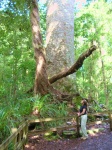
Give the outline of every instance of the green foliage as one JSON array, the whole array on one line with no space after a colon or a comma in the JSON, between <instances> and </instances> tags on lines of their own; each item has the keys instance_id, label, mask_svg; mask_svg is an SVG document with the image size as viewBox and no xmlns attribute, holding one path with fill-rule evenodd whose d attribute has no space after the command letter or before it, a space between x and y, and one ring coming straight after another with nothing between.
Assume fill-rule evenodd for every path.
<instances>
[{"instance_id":1,"label":"green foliage","mask_svg":"<svg viewBox=\"0 0 112 150\"><path fill-rule=\"evenodd\" d=\"M34 54L32 47L32 37L30 21L30 9L29 9L31 5L29 1L22 0L21 2L17 0L15 1L11 0L10 1L6 1L6 2L2 1L1 6L4 9L1 9L0 14L0 64L0 68L1 72L0 77L0 97L1 99L6 98L13 98L15 99L31 88L34 82L35 69L35 65ZM41 26L42 34L45 41L46 22L45 24L46 13L46 9L45 5L40 7Z\"/></svg>"},{"instance_id":2,"label":"green foliage","mask_svg":"<svg viewBox=\"0 0 112 150\"><path fill-rule=\"evenodd\" d=\"M39 4L41 5L39 5L40 17L40 24L42 36L44 44L45 44L46 36L46 10L47 12L46 8L47 10L46 5Z\"/></svg>"},{"instance_id":3,"label":"green foliage","mask_svg":"<svg viewBox=\"0 0 112 150\"><path fill-rule=\"evenodd\" d=\"M0 142L1 142L8 137L11 133L11 128L19 127L19 126L25 118L26 117L28 117L31 113L33 109L38 108L38 109L40 113L41 118L45 118L49 117L53 118L54 117L62 117L67 115L67 105L64 103L54 103L53 100L50 95L47 95L42 97L38 96L30 98L19 99L15 101L13 101L13 99L9 101L7 101L7 105L6 106L6 101L0 103L0 131L3 131L1 132L0 133ZM47 128L48 127L53 127L58 125L62 125L63 121L53 121L55 122L46 123L43 125Z\"/></svg>"},{"instance_id":4,"label":"green foliage","mask_svg":"<svg viewBox=\"0 0 112 150\"><path fill-rule=\"evenodd\" d=\"M71 138L76 138L77 137L76 133L77 134L75 131L71 130L64 130L63 133L63 137L66 138L73 139Z\"/></svg>"},{"instance_id":5,"label":"green foliage","mask_svg":"<svg viewBox=\"0 0 112 150\"><path fill-rule=\"evenodd\" d=\"M44 139L48 140L46 141L51 141L59 139L61 137L57 134L55 134L52 132L48 133L45 133L44 135Z\"/></svg>"},{"instance_id":6,"label":"green foliage","mask_svg":"<svg viewBox=\"0 0 112 150\"><path fill-rule=\"evenodd\" d=\"M34 60L33 57L33 52L31 48L31 31L30 27L29 18L26 18L26 16L18 16L13 13L14 12L9 12L5 11L7 12L0 12L1 17L0 17L2 20L0 28L0 36L1 34L0 41L1 41L0 46L1 58L0 65L1 71L2 69L0 80L1 86L0 84L1 97L7 96L12 98L12 96L16 98L19 94L19 90L21 92L26 90L26 87L30 87L32 85L34 78L32 75L34 74L35 66ZM24 23L23 20L26 20Z\"/></svg>"},{"instance_id":7,"label":"green foliage","mask_svg":"<svg viewBox=\"0 0 112 150\"><path fill-rule=\"evenodd\" d=\"M27 116L31 113L32 109L32 104L31 99L23 99L19 100L21 99L16 100L16 104L13 100L12 98L12 100L5 102L7 101L5 101L1 103L1 100L0 103L0 132L1 130L0 135L0 143L11 134L11 128L18 127L20 124L21 123L23 122L21 121L25 119L23 118Z\"/></svg>"},{"instance_id":8,"label":"green foliage","mask_svg":"<svg viewBox=\"0 0 112 150\"><path fill-rule=\"evenodd\" d=\"M55 118L67 116L67 106L65 102L62 103L58 102L54 102L51 96L49 95L48 95L41 97L37 97L37 100L36 98L33 105L33 109L37 108L37 109L40 113L40 117L43 118L52 117L50 118ZM61 125L63 123L63 119L62 121L56 121L55 123L55 121L43 124L46 125L46 129L48 127L53 127L59 125Z\"/></svg>"},{"instance_id":9,"label":"green foliage","mask_svg":"<svg viewBox=\"0 0 112 150\"><path fill-rule=\"evenodd\" d=\"M47 95L39 98L37 95L37 100L36 98L34 104L33 109L37 108L39 110L41 117L59 117L66 116L67 114L67 107L65 103L55 102L53 102L53 100L50 95Z\"/></svg>"},{"instance_id":10,"label":"green foliage","mask_svg":"<svg viewBox=\"0 0 112 150\"><path fill-rule=\"evenodd\" d=\"M83 99L79 96L76 97L72 99L72 104L75 105L76 110L79 110L81 105L81 100Z\"/></svg>"},{"instance_id":11,"label":"green foliage","mask_svg":"<svg viewBox=\"0 0 112 150\"><path fill-rule=\"evenodd\" d=\"M98 103L102 103L107 105L107 108L111 103L112 95L111 88L112 90L111 78L112 78L111 74L112 66L111 68L112 60L112 59L109 58L112 57L111 45L112 41L112 31L110 30L110 26L112 26L112 22L111 19L112 15L112 11L110 11L112 6L112 3L108 3L102 0L98 1L96 1L91 3L84 8L80 12L76 13L75 20L75 44L76 52L75 50L76 58L78 58L80 54L88 49L92 43L98 43L98 48L90 57L86 59L82 67L76 74L76 79L77 89L82 96L85 97L94 99L98 101Z\"/></svg>"}]
</instances>

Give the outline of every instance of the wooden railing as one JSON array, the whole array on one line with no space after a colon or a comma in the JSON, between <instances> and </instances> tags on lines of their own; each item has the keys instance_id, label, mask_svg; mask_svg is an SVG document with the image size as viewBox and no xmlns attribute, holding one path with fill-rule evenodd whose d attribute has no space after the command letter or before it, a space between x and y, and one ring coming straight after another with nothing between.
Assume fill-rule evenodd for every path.
<instances>
[{"instance_id":1,"label":"wooden railing","mask_svg":"<svg viewBox=\"0 0 112 150\"><path fill-rule=\"evenodd\" d=\"M42 133L53 131L56 131L68 129L75 128L77 136L78 137L80 136L80 132L79 134L80 128L80 117L77 117L77 114L75 114L72 116L57 118L48 118L34 119L32 120L31 118L30 123L48 122L62 120L66 120L65 122L69 119L70 119L74 118L75 122L75 124L71 125L69 125L58 127L48 129L36 130L30 131L29 130L28 135L36 135ZM88 122L87 125L102 124L104 122L108 123L107 122L110 124L110 129L112 132L112 114L111 114L112 112L108 111L103 111L105 112L90 113L88 113L88 119L90 115L91 116L99 116L103 118L104 113L106 115L107 113L108 117L108 120L106 119L98 121Z\"/></svg>"},{"instance_id":2,"label":"wooden railing","mask_svg":"<svg viewBox=\"0 0 112 150\"><path fill-rule=\"evenodd\" d=\"M24 150L25 144L26 144L28 135L36 135L42 133L53 131L57 131L66 129L75 128L76 130L77 136L79 136L80 123L79 118L80 117L75 117L78 115L74 115L74 116L63 117L59 118L42 118L38 119L34 118L29 118L25 121L24 122L18 129L12 129L12 133L11 136L8 137L0 146L0 150L10 150L8 149L15 150ZM47 130L45 129L33 131L28 131L28 126L32 123L38 123L55 121L62 120L66 120L66 121L70 119L71 119L74 118L76 122L75 124L71 125L69 125L58 127L47 129ZM106 112L91 113L93 114L89 113L88 116L100 116L106 114L108 115L108 120L103 120L99 122L100 121L91 122L87 123L89 124L87 125L94 124L105 122L109 122L110 124L110 131L112 131L112 112L108 111L104 111Z\"/></svg>"},{"instance_id":3,"label":"wooden railing","mask_svg":"<svg viewBox=\"0 0 112 150\"><path fill-rule=\"evenodd\" d=\"M28 132L28 121L26 121L21 125L20 126L18 129L12 129L12 133L11 136L8 137L0 146L0 150L10 150L8 149L15 150L24 150L24 147L26 143Z\"/></svg>"}]
</instances>

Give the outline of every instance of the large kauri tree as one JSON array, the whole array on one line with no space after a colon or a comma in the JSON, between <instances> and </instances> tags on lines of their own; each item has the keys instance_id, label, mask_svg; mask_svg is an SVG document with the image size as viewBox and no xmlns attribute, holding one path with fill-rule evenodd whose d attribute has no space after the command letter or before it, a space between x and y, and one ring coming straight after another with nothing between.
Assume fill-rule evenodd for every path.
<instances>
[{"instance_id":1,"label":"large kauri tree","mask_svg":"<svg viewBox=\"0 0 112 150\"><path fill-rule=\"evenodd\" d=\"M32 32L33 40L34 54L36 62L35 82L34 87L34 94L39 94L44 95L49 93L55 96L59 99L62 99L64 95L64 93L60 92L61 91L55 89L52 85L52 83L56 82L58 80L64 78L62 77L67 77L67 76L76 72L83 64L84 60L92 54L92 52L96 50L96 46L92 45L89 49L80 56L73 66L62 71L63 72L58 73L49 79L48 80L47 67L46 58L45 54L45 50L42 43L42 37L40 32L39 19L39 12L38 5L36 0L32 0L32 5L31 18Z\"/></svg>"},{"instance_id":2,"label":"large kauri tree","mask_svg":"<svg viewBox=\"0 0 112 150\"><path fill-rule=\"evenodd\" d=\"M46 20L47 24L46 39L46 54L47 66L47 70L49 78L56 74L60 72L68 69L74 62L74 11L75 1L73 0L48 0L47 7L47 16ZM73 88L73 80L75 80L75 74L71 74L73 75L68 76L65 78L59 80L52 85L56 87L64 90L68 88L67 87L71 88L69 87Z\"/></svg>"}]
</instances>

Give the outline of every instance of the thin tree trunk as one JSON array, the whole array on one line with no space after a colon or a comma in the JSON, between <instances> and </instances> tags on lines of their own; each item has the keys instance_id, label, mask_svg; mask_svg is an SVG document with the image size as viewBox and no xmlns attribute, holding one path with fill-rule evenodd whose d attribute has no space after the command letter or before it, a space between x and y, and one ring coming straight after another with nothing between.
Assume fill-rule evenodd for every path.
<instances>
[{"instance_id":1,"label":"thin tree trunk","mask_svg":"<svg viewBox=\"0 0 112 150\"><path fill-rule=\"evenodd\" d=\"M32 4L31 21L32 28L33 42L32 40L34 49L34 55L36 62L36 68L35 77L34 90L34 94L41 93L43 95L48 93L48 86L50 85L48 79L48 77L46 71L46 62L44 53L44 49L42 45L42 38L40 33L40 29L39 22L40 22L39 17L39 13L38 6L36 2L36 0L32 0Z\"/></svg>"},{"instance_id":2,"label":"thin tree trunk","mask_svg":"<svg viewBox=\"0 0 112 150\"><path fill-rule=\"evenodd\" d=\"M102 57L102 52L100 47L99 47L101 58L101 66L102 64L101 68L102 66L101 72L102 70L102 75L104 87L105 99L105 104L108 109L108 103L109 105L108 98L108 93L107 86L105 73L104 64Z\"/></svg>"},{"instance_id":3,"label":"thin tree trunk","mask_svg":"<svg viewBox=\"0 0 112 150\"><path fill-rule=\"evenodd\" d=\"M39 20L40 22L39 17L39 13L38 6L36 0L32 0L32 5L31 20L32 30L33 38L33 42L32 40L34 49L34 55L36 62L36 67L35 78L34 89L34 93L35 95L38 94L44 95L50 93L56 95L60 98L61 93L53 88L49 82L48 77L46 70L46 62L44 49L42 43L42 39L40 31Z\"/></svg>"}]
</instances>

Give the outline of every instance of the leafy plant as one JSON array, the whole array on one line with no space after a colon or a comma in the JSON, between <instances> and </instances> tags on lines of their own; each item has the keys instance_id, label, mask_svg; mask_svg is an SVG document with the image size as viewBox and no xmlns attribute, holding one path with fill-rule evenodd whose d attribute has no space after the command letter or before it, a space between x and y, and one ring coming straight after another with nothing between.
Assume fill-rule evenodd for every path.
<instances>
[{"instance_id":1,"label":"leafy plant","mask_svg":"<svg viewBox=\"0 0 112 150\"><path fill-rule=\"evenodd\" d=\"M5 102L4 101L1 105L0 103L0 132L1 130L0 135L0 143L5 139L11 134L11 128L18 127L22 122L24 119L24 117L26 117L31 113L32 109L32 104L30 99L24 99L20 100L17 100L16 103L12 100L11 99L8 103L7 101L7 106Z\"/></svg>"},{"instance_id":2,"label":"leafy plant","mask_svg":"<svg viewBox=\"0 0 112 150\"><path fill-rule=\"evenodd\" d=\"M52 118L56 118L60 117L67 116L67 107L66 103L62 102L64 103L57 102L57 103L53 101L52 97L49 95L48 95L41 97L36 97L39 99L35 99L33 109L37 108L40 114L40 117L43 118L51 117ZM46 125L46 129L48 127L53 127L59 125L61 125L64 121L63 120L59 121L55 121L43 124Z\"/></svg>"}]
</instances>

